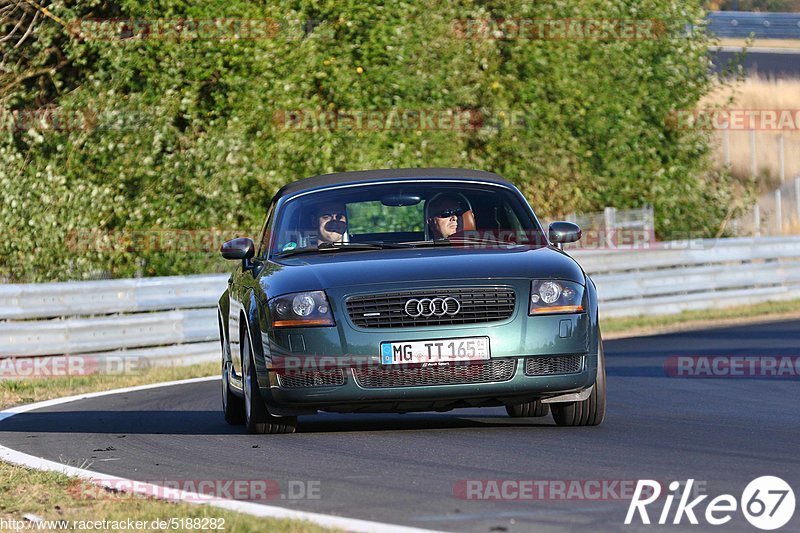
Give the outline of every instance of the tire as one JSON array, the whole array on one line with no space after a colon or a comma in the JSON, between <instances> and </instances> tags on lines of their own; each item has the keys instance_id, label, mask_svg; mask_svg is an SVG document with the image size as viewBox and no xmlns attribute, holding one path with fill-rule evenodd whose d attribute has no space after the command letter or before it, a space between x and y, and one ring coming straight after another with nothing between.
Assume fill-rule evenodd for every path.
<instances>
[{"instance_id":1,"label":"tire","mask_svg":"<svg viewBox=\"0 0 800 533\"><path fill-rule=\"evenodd\" d=\"M539 400L534 400L534 401L518 404L506 405L506 410L508 415L515 418L526 417L542 417L548 415L550 411L548 404L544 404Z\"/></svg>"},{"instance_id":2,"label":"tire","mask_svg":"<svg viewBox=\"0 0 800 533\"><path fill-rule=\"evenodd\" d=\"M276 417L269 413L261 396L256 374L252 346L249 334L245 332L242 336L241 350L242 354L244 401L244 421L248 434L268 434L295 433L298 417Z\"/></svg>"},{"instance_id":3,"label":"tire","mask_svg":"<svg viewBox=\"0 0 800 533\"><path fill-rule=\"evenodd\" d=\"M601 424L604 420L606 408L606 377L604 351L601 337L599 341L597 377L591 395L585 401L555 404L551 404L553 417L556 424L560 426L596 426Z\"/></svg>"},{"instance_id":4,"label":"tire","mask_svg":"<svg viewBox=\"0 0 800 533\"><path fill-rule=\"evenodd\" d=\"M245 409L244 400L231 392L229 384L229 379L230 365L223 357L222 368L222 406L225 421L232 425L240 425L244 423L245 417Z\"/></svg>"}]
</instances>

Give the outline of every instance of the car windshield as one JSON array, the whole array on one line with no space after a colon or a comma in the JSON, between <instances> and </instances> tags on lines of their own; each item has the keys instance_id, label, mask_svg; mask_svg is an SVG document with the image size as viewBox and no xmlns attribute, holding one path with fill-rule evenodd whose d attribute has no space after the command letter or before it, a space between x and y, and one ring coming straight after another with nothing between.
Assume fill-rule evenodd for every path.
<instances>
[{"instance_id":1,"label":"car windshield","mask_svg":"<svg viewBox=\"0 0 800 533\"><path fill-rule=\"evenodd\" d=\"M340 187L303 194L287 202L280 212L272 241L272 254L280 256L338 250L375 249L438 246L469 243L498 243L512 246L521 244L539 246L546 244L540 227L520 196L508 187L449 181L445 182L412 182L400 184L374 184Z\"/></svg>"}]
</instances>

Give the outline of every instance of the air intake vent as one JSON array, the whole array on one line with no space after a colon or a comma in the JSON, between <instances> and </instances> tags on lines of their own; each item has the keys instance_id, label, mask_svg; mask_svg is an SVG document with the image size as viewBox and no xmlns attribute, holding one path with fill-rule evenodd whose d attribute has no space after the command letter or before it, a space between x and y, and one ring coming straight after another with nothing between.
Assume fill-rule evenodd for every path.
<instances>
[{"instance_id":1,"label":"air intake vent","mask_svg":"<svg viewBox=\"0 0 800 533\"><path fill-rule=\"evenodd\" d=\"M516 361L512 359L498 359L480 363L462 364L446 366L416 367L406 367L398 365L398 368L386 367L358 368L354 370L357 383L364 388L382 388L424 386L477 383L498 382L510 380L514 374Z\"/></svg>"},{"instance_id":2,"label":"air intake vent","mask_svg":"<svg viewBox=\"0 0 800 533\"><path fill-rule=\"evenodd\" d=\"M344 371L340 369L328 371L298 372L288 372L284 374L278 374L278 382L280 387L285 388L299 388L320 387L337 386L344 385Z\"/></svg>"},{"instance_id":3,"label":"air intake vent","mask_svg":"<svg viewBox=\"0 0 800 533\"><path fill-rule=\"evenodd\" d=\"M579 373L583 368L583 356L573 355L575 356L541 357L536 357L526 358L525 363L525 374L531 376Z\"/></svg>"}]
</instances>

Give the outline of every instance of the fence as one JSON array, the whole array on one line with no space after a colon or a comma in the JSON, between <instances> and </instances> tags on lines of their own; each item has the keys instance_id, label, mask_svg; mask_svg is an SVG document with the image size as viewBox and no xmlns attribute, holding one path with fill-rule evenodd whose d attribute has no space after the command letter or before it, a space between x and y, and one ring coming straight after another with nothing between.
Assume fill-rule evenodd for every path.
<instances>
[{"instance_id":1,"label":"fence","mask_svg":"<svg viewBox=\"0 0 800 533\"><path fill-rule=\"evenodd\" d=\"M731 223L731 229L735 235L749 235L754 237L787 235L800 233L800 174L771 192L761 196L749 211Z\"/></svg>"},{"instance_id":2,"label":"fence","mask_svg":"<svg viewBox=\"0 0 800 533\"><path fill-rule=\"evenodd\" d=\"M782 183L794 175L800 173L800 136L796 130L781 132L765 130L732 130L724 129L717 134L719 144L716 158L718 163L729 168L737 175L747 175L776 180Z\"/></svg>"},{"instance_id":3,"label":"fence","mask_svg":"<svg viewBox=\"0 0 800 533\"><path fill-rule=\"evenodd\" d=\"M618 245L622 245L621 237L625 238L626 232L633 230L639 235L652 237L647 242L654 242L654 211L652 206L645 206L638 209L619 210L613 207L606 207L603 211L577 214L569 214L558 220L565 220L573 222L580 226L585 235L592 234L595 242L601 242L603 246L614 248ZM542 224L546 227L554 220L542 219ZM567 245L568 248L582 247L581 242L574 246ZM598 235L603 237L598 239Z\"/></svg>"},{"instance_id":4,"label":"fence","mask_svg":"<svg viewBox=\"0 0 800 533\"><path fill-rule=\"evenodd\" d=\"M217 360L219 353L216 303L226 284L226 275L195 276L0 286L0 358L70 354L89 354L97 358L128 357L144 358L156 365L185 364ZM573 255L591 275L598 287L602 318L675 313L685 310L713 308L775 300L800 298L800 237L759 238L747 238L660 243L655 248L640 250L574 251Z\"/></svg>"},{"instance_id":5,"label":"fence","mask_svg":"<svg viewBox=\"0 0 800 533\"><path fill-rule=\"evenodd\" d=\"M768 39L795 39L800 38L800 13L768 13L725 11L723 12L710 12L708 16L708 31L717 37L745 38L752 34L757 38Z\"/></svg>"}]
</instances>

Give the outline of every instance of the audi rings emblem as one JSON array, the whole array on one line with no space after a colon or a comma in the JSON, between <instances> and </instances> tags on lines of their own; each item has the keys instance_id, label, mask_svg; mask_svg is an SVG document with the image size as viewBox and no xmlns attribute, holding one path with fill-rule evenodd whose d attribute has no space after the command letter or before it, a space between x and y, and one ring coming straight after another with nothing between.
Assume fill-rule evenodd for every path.
<instances>
[{"instance_id":1,"label":"audi rings emblem","mask_svg":"<svg viewBox=\"0 0 800 533\"><path fill-rule=\"evenodd\" d=\"M424 317L434 317L432 316L442 317L446 315L453 316L457 314L461 309L461 305L459 301L452 297L443 298L437 297L435 298L409 299L404 306L405 313L413 318Z\"/></svg>"}]
</instances>

